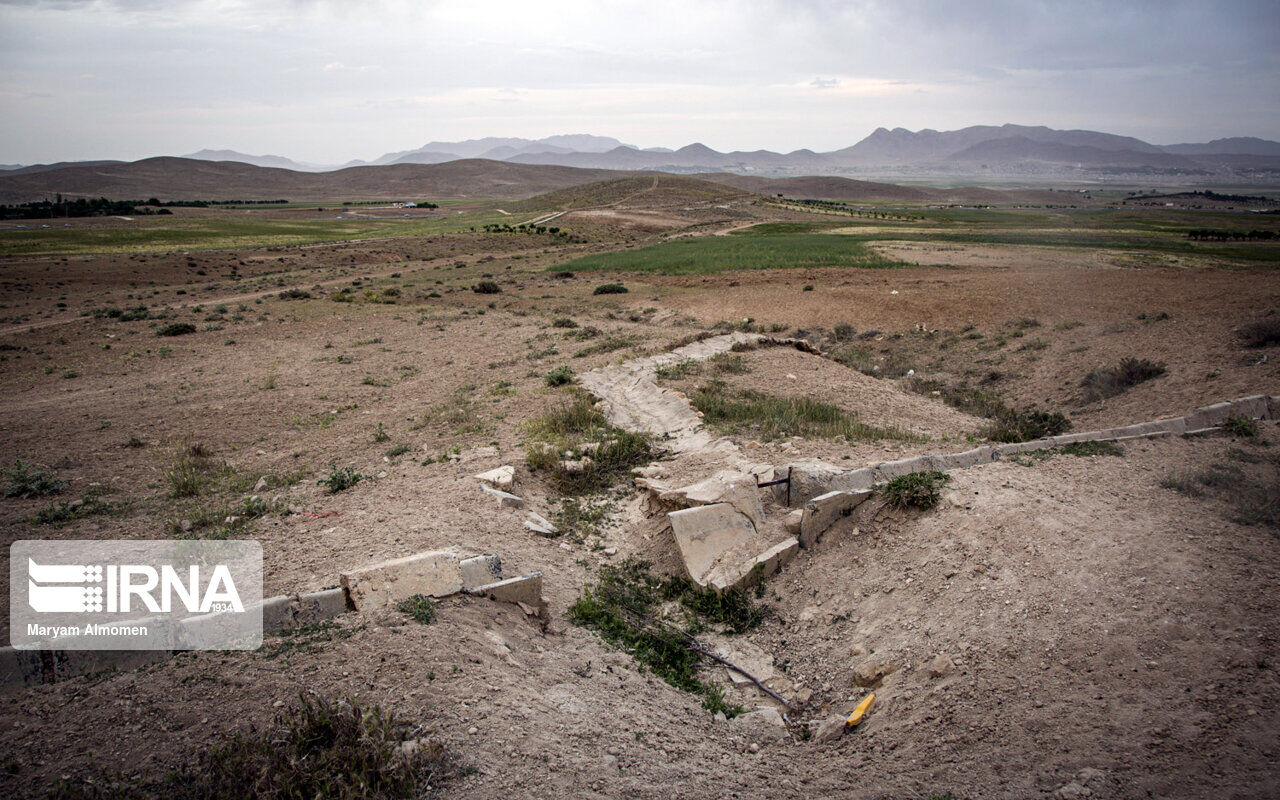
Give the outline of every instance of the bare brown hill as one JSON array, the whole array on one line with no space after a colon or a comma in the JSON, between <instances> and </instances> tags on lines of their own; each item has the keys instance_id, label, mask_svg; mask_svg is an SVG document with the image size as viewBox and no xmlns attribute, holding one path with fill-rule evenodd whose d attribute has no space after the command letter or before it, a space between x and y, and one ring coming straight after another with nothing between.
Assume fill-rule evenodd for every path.
<instances>
[{"instance_id":1,"label":"bare brown hill","mask_svg":"<svg viewBox=\"0 0 1280 800\"><path fill-rule=\"evenodd\" d=\"M36 201L56 196L138 199L157 197L163 200L279 199L308 200L446 199L455 198L500 199L521 198L620 175L615 171L470 159L438 164L406 164L355 167L324 173L309 173L230 162L213 162L184 158L162 157L121 164L75 165L28 174L0 174L0 202L10 203Z\"/></svg>"},{"instance_id":2,"label":"bare brown hill","mask_svg":"<svg viewBox=\"0 0 1280 800\"><path fill-rule=\"evenodd\" d=\"M769 196L781 195L789 198L863 202L944 203L970 204L1035 203L1059 204L1063 202L1063 194L1044 190L994 189L973 186L950 188L921 187L864 181L830 176L808 176L789 178L769 178L722 173L706 173L697 176L705 180L732 186L741 190Z\"/></svg>"},{"instance_id":3,"label":"bare brown hill","mask_svg":"<svg viewBox=\"0 0 1280 800\"><path fill-rule=\"evenodd\" d=\"M616 178L560 189L531 198L520 205L531 210L549 208L574 209L605 206L659 208L723 202L744 198L750 193L721 182L654 172L645 172L622 178Z\"/></svg>"}]
</instances>

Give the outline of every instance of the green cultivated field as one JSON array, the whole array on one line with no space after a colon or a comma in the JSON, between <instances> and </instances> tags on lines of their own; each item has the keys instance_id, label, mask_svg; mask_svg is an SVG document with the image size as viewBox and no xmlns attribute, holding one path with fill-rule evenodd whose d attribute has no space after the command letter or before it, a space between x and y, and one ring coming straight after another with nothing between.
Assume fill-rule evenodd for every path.
<instances>
[{"instance_id":1,"label":"green cultivated field","mask_svg":"<svg viewBox=\"0 0 1280 800\"><path fill-rule=\"evenodd\" d=\"M208 214L194 217L140 217L127 221L110 218L89 222L79 220L70 227L38 228L40 224L61 225L58 219L47 223L41 220L26 221L26 230L0 224L0 255L23 255L47 253L153 252L179 249L214 249L240 247L280 246L386 237L417 236L453 232L509 219L491 211L431 218L351 219L289 219Z\"/></svg>"},{"instance_id":2,"label":"green cultivated field","mask_svg":"<svg viewBox=\"0 0 1280 800\"><path fill-rule=\"evenodd\" d=\"M770 234L766 233L673 240L638 249L585 256L551 268L557 271L649 272L670 275L711 274L728 270L764 269L810 267L884 268L898 267L899 263L869 251L861 242L852 237L790 233Z\"/></svg>"}]
</instances>

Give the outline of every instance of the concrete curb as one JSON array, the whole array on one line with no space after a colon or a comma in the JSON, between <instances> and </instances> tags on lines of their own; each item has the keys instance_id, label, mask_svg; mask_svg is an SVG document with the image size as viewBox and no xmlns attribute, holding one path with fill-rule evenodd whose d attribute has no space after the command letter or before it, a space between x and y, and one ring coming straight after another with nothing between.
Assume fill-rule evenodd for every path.
<instances>
[{"instance_id":1,"label":"concrete curb","mask_svg":"<svg viewBox=\"0 0 1280 800\"><path fill-rule=\"evenodd\" d=\"M832 492L871 489L902 475L925 470L951 471L993 462L1011 455L1059 447L1069 444L1094 441L1122 442L1175 435L1192 436L1218 431L1231 417L1242 416L1257 420L1280 419L1280 396L1254 395L1196 409L1187 415L1107 429L1068 434L1024 442L980 447L958 453L919 456L837 473L824 473L809 466L806 472L810 495L792 490L792 505L804 507L819 494L825 497ZM802 529L801 542L808 538Z\"/></svg>"}]
</instances>

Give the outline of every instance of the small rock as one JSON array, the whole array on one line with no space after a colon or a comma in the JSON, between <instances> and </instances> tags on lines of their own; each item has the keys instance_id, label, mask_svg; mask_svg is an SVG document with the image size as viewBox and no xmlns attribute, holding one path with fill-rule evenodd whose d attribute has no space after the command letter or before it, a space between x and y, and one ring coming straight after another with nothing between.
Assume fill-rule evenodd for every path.
<instances>
[{"instance_id":1,"label":"small rock","mask_svg":"<svg viewBox=\"0 0 1280 800\"><path fill-rule=\"evenodd\" d=\"M749 752L753 753L758 753L760 750L760 744L753 742L748 747Z\"/></svg>"},{"instance_id":2,"label":"small rock","mask_svg":"<svg viewBox=\"0 0 1280 800\"><path fill-rule=\"evenodd\" d=\"M852 679L854 684L861 687L872 688L878 687L884 678L896 671L898 667L884 659L877 657L872 657L859 664L854 670Z\"/></svg>"},{"instance_id":3,"label":"small rock","mask_svg":"<svg viewBox=\"0 0 1280 800\"><path fill-rule=\"evenodd\" d=\"M1079 800L1083 798L1087 798L1092 795L1092 791L1076 782L1070 782L1059 788L1053 795L1061 800Z\"/></svg>"},{"instance_id":4,"label":"small rock","mask_svg":"<svg viewBox=\"0 0 1280 800\"><path fill-rule=\"evenodd\" d=\"M388 474L385 470L382 470L377 473L376 477L380 479L387 477L387 473Z\"/></svg>"},{"instance_id":5,"label":"small rock","mask_svg":"<svg viewBox=\"0 0 1280 800\"><path fill-rule=\"evenodd\" d=\"M604 555L610 557L615 556L618 552L618 548L614 547L608 547L603 550Z\"/></svg>"},{"instance_id":6,"label":"small rock","mask_svg":"<svg viewBox=\"0 0 1280 800\"><path fill-rule=\"evenodd\" d=\"M803 688L794 694L792 701L792 705L799 709L805 708L811 700L813 692L808 688Z\"/></svg>"},{"instance_id":7,"label":"small rock","mask_svg":"<svg viewBox=\"0 0 1280 800\"><path fill-rule=\"evenodd\" d=\"M507 508L523 508L524 504L523 499L519 497L500 490L494 489L485 484L480 484L480 488L486 493L495 498L498 502L500 507Z\"/></svg>"},{"instance_id":8,"label":"small rock","mask_svg":"<svg viewBox=\"0 0 1280 800\"><path fill-rule=\"evenodd\" d=\"M282 700L276 700L273 704L273 708L281 708L285 706L285 702Z\"/></svg>"},{"instance_id":9,"label":"small rock","mask_svg":"<svg viewBox=\"0 0 1280 800\"><path fill-rule=\"evenodd\" d=\"M261 493L265 491L269 488L267 478L265 475L257 481L253 489L254 493Z\"/></svg>"},{"instance_id":10,"label":"small rock","mask_svg":"<svg viewBox=\"0 0 1280 800\"><path fill-rule=\"evenodd\" d=\"M594 461L590 458L585 456L580 459L568 459L560 461L560 466L565 472L572 473L579 473L585 471Z\"/></svg>"},{"instance_id":11,"label":"small rock","mask_svg":"<svg viewBox=\"0 0 1280 800\"><path fill-rule=\"evenodd\" d=\"M800 533L803 516L803 509L797 509L788 513L784 518L784 526L787 532L792 535L797 535Z\"/></svg>"},{"instance_id":12,"label":"small rock","mask_svg":"<svg viewBox=\"0 0 1280 800\"><path fill-rule=\"evenodd\" d=\"M477 727L473 726L468 728L467 733L469 735L475 735L479 732Z\"/></svg>"},{"instance_id":13,"label":"small rock","mask_svg":"<svg viewBox=\"0 0 1280 800\"><path fill-rule=\"evenodd\" d=\"M846 718L840 714L824 719L817 727L812 737L813 741L818 744L825 744L839 739L846 730Z\"/></svg>"},{"instance_id":14,"label":"small rock","mask_svg":"<svg viewBox=\"0 0 1280 800\"><path fill-rule=\"evenodd\" d=\"M179 524L180 529L184 532L190 532L193 528L193 524L190 520L186 519L182 519Z\"/></svg>"},{"instance_id":15,"label":"small rock","mask_svg":"<svg viewBox=\"0 0 1280 800\"><path fill-rule=\"evenodd\" d=\"M948 655L939 653L929 663L927 669L929 676L935 679L944 677L954 672L956 666L953 661Z\"/></svg>"},{"instance_id":16,"label":"small rock","mask_svg":"<svg viewBox=\"0 0 1280 800\"><path fill-rule=\"evenodd\" d=\"M618 760L616 756L610 754L606 754L600 758L600 764L603 768L610 769L618 769Z\"/></svg>"}]
</instances>

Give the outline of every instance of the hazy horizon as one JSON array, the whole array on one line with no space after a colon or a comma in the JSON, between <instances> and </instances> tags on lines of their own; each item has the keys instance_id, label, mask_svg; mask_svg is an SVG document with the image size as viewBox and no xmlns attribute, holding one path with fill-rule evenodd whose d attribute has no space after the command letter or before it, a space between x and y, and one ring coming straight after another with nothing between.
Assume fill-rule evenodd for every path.
<instances>
[{"instance_id":1,"label":"hazy horizon","mask_svg":"<svg viewBox=\"0 0 1280 800\"><path fill-rule=\"evenodd\" d=\"M530 9L511 2L457 4L395 0L362 4L301 0L266 5L214 0L115 2L111 0L0 0L0 163L141 158L219 148L330 165L419 147L428 141L591 133L646 147L701 143L718 150L828 151L852 145L879 127L942 130L1009 123L1098 130L1167 145L1236 136L1280 137L1280 11L1273 3L991 3L970 7L924 2L615 3L552 2Z\"/></svg>"}]
</instances>

